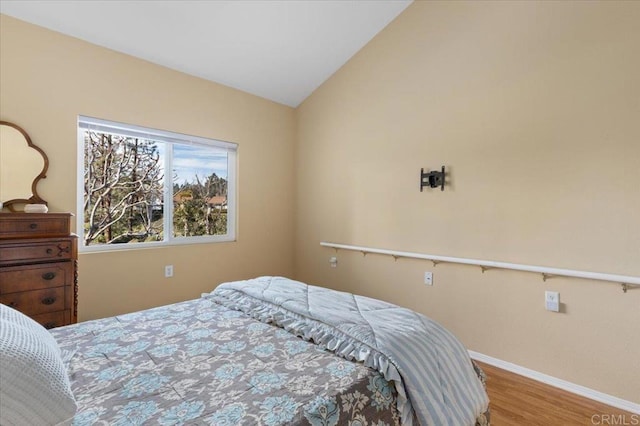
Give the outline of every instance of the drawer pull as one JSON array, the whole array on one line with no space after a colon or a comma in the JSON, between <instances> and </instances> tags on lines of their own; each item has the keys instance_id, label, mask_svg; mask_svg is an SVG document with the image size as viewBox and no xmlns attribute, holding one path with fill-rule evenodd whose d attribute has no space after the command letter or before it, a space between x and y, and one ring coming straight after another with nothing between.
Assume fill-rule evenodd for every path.
<instances>
[{"instance_id":1,"label":"drawer pull","mask_svg":"<svg viewBox=\"0 0 640 426\"><path fill-rule=\"evenodd\" d=\"M56 323L54 322L48 322L43 324L44 328L49 329L51 329L55 327L56 325Z\"/></svg>"},{"instance_id":2,"label":"drawer pull","mask_svg":"<svg viewBox=\"0 0 640 426\"><path fill-rule=\"evenodd\" d=\"M56 302L56 298L52 297L48 297L43 299L42 300L42 304L46 305L50 305Z\"/></svg>"},{"instance_id":3,"label":"drawer pull","mask_svg":"<svg viewBox=\"0 0 640 426\"><path fill-rule=\"evenodd\" d=\"M36 223L31 223L29 226L30 229L35 230L38 226L38 224Z\"/></svg>"},{"instance_id":4,"label":"drawer pull","mask_svg":"<svg viewBox=\"0 0 640 426\"><path fill-rule=\"evenodd\" d=\"M47 255L48 254L52 254L53 253L53 249L49 248L46 250Z\"/></svg>"},{"instance_id":5,"label":"drawer pull","mask_svg":"<svg viewBox=\"0 0 640 426\"><path fill-rule=\"evenodd\" d=\"M42 278L45 280L51 280L55 278L56 274L53 272L47 272L42 275Z\"/></svg>"}]
</instances>

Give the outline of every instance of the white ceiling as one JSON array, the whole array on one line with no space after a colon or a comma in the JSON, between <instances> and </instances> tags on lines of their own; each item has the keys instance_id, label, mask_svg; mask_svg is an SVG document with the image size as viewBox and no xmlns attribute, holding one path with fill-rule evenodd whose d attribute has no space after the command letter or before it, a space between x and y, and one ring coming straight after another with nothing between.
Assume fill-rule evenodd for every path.
<instances>
[{"instance_id":1,"label":"white ceiling","mask_svg":"<svg viewBox=\"0 0 640 426\"><path fill-rule=\"evenodd\" d=\"M147 0L126 1L106 0L83 1L71 0L18 1L0 0L1 13L158 64L260 96L295 108L410 4L412 0L282 0L151 1Z\"/></svg>"}]
</instances>

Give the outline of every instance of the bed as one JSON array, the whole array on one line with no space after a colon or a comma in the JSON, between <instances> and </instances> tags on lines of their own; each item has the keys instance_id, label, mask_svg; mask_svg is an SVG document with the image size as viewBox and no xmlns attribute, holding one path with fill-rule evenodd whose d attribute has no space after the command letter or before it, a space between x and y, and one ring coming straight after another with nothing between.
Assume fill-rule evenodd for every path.
<instances>
[{"instance_id":1,"label":"bed","mask_svg":"<svg viewBox=\"0 0 640 426\"><path fill-rule=\"evenodd\" d=\"M408 310L377 300L312 286L280 277L261 277L256 279L223 284L198 299L120 316L87 322L51 330L78 411L64 424L83 425L191 424L214 425L400 425L485 425L489 423L488 401L481 371L473 365L462 345L448 332L432 320ZM16 416L13 425L25 421Z\"/></svg>"}]
</instances>

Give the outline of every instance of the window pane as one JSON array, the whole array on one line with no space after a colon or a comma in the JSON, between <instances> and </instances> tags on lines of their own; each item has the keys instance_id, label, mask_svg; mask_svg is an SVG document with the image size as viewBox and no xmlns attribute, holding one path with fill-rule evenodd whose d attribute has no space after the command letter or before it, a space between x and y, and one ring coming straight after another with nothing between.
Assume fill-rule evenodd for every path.
<instances>
[{"instance_id":1,"label":"window pane","mask_svg":"<svg viewBox=\"0 0 640 426\"><path fill-rule=\"evenodd\" d=\"M164 143L113 134L86 130L84 136L84 245L138 243L163 241L163 199L164 169L163 165Z\"/></svg>"},{"instance_id":2,"label":"window pane","mask_svg":"<svg viewBox=\"0 0 640 426\"><path fill-rule=\"evenodd\" d=\"M227 235L228 151L212 147L173 144L173 237L180 237L215 235Z\"/></svg>"},{"instance_id":3,"label":"window pane","mask_svg":"<svg viewBox=\"0 0 640 426\"><path fill-rule=\"evenodd\" d=\"M88 117L78 116L78 140L81 154L79 168L82 176L78 210L78 234L82 236L80 250L96 251L131 248L133 242L138 247L155 247L164 245L231 241L235 240L235 189L237 144L228 142Z\"/></svg>"}]
</instances>

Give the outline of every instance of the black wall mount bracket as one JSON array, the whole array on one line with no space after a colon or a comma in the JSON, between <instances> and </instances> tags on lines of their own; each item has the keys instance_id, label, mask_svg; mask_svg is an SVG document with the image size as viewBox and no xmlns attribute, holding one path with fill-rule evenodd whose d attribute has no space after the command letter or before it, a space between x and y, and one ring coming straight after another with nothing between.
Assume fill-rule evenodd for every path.
<instances>
[{"instance_id":1,"label":"black wall mount bracket","mask_svg":"<svg viewBox=\"0 0 640 426\"><path fill-rule=\"evenodd\" d=\"M421 170L420 181L420 191L423 192L423 188L426 187L435 188L440 187L441 191L444 191L445 179L445 166L442 166L441 171L435 171L425 172L423 167Z\"/></svg>"}]
</instances>

